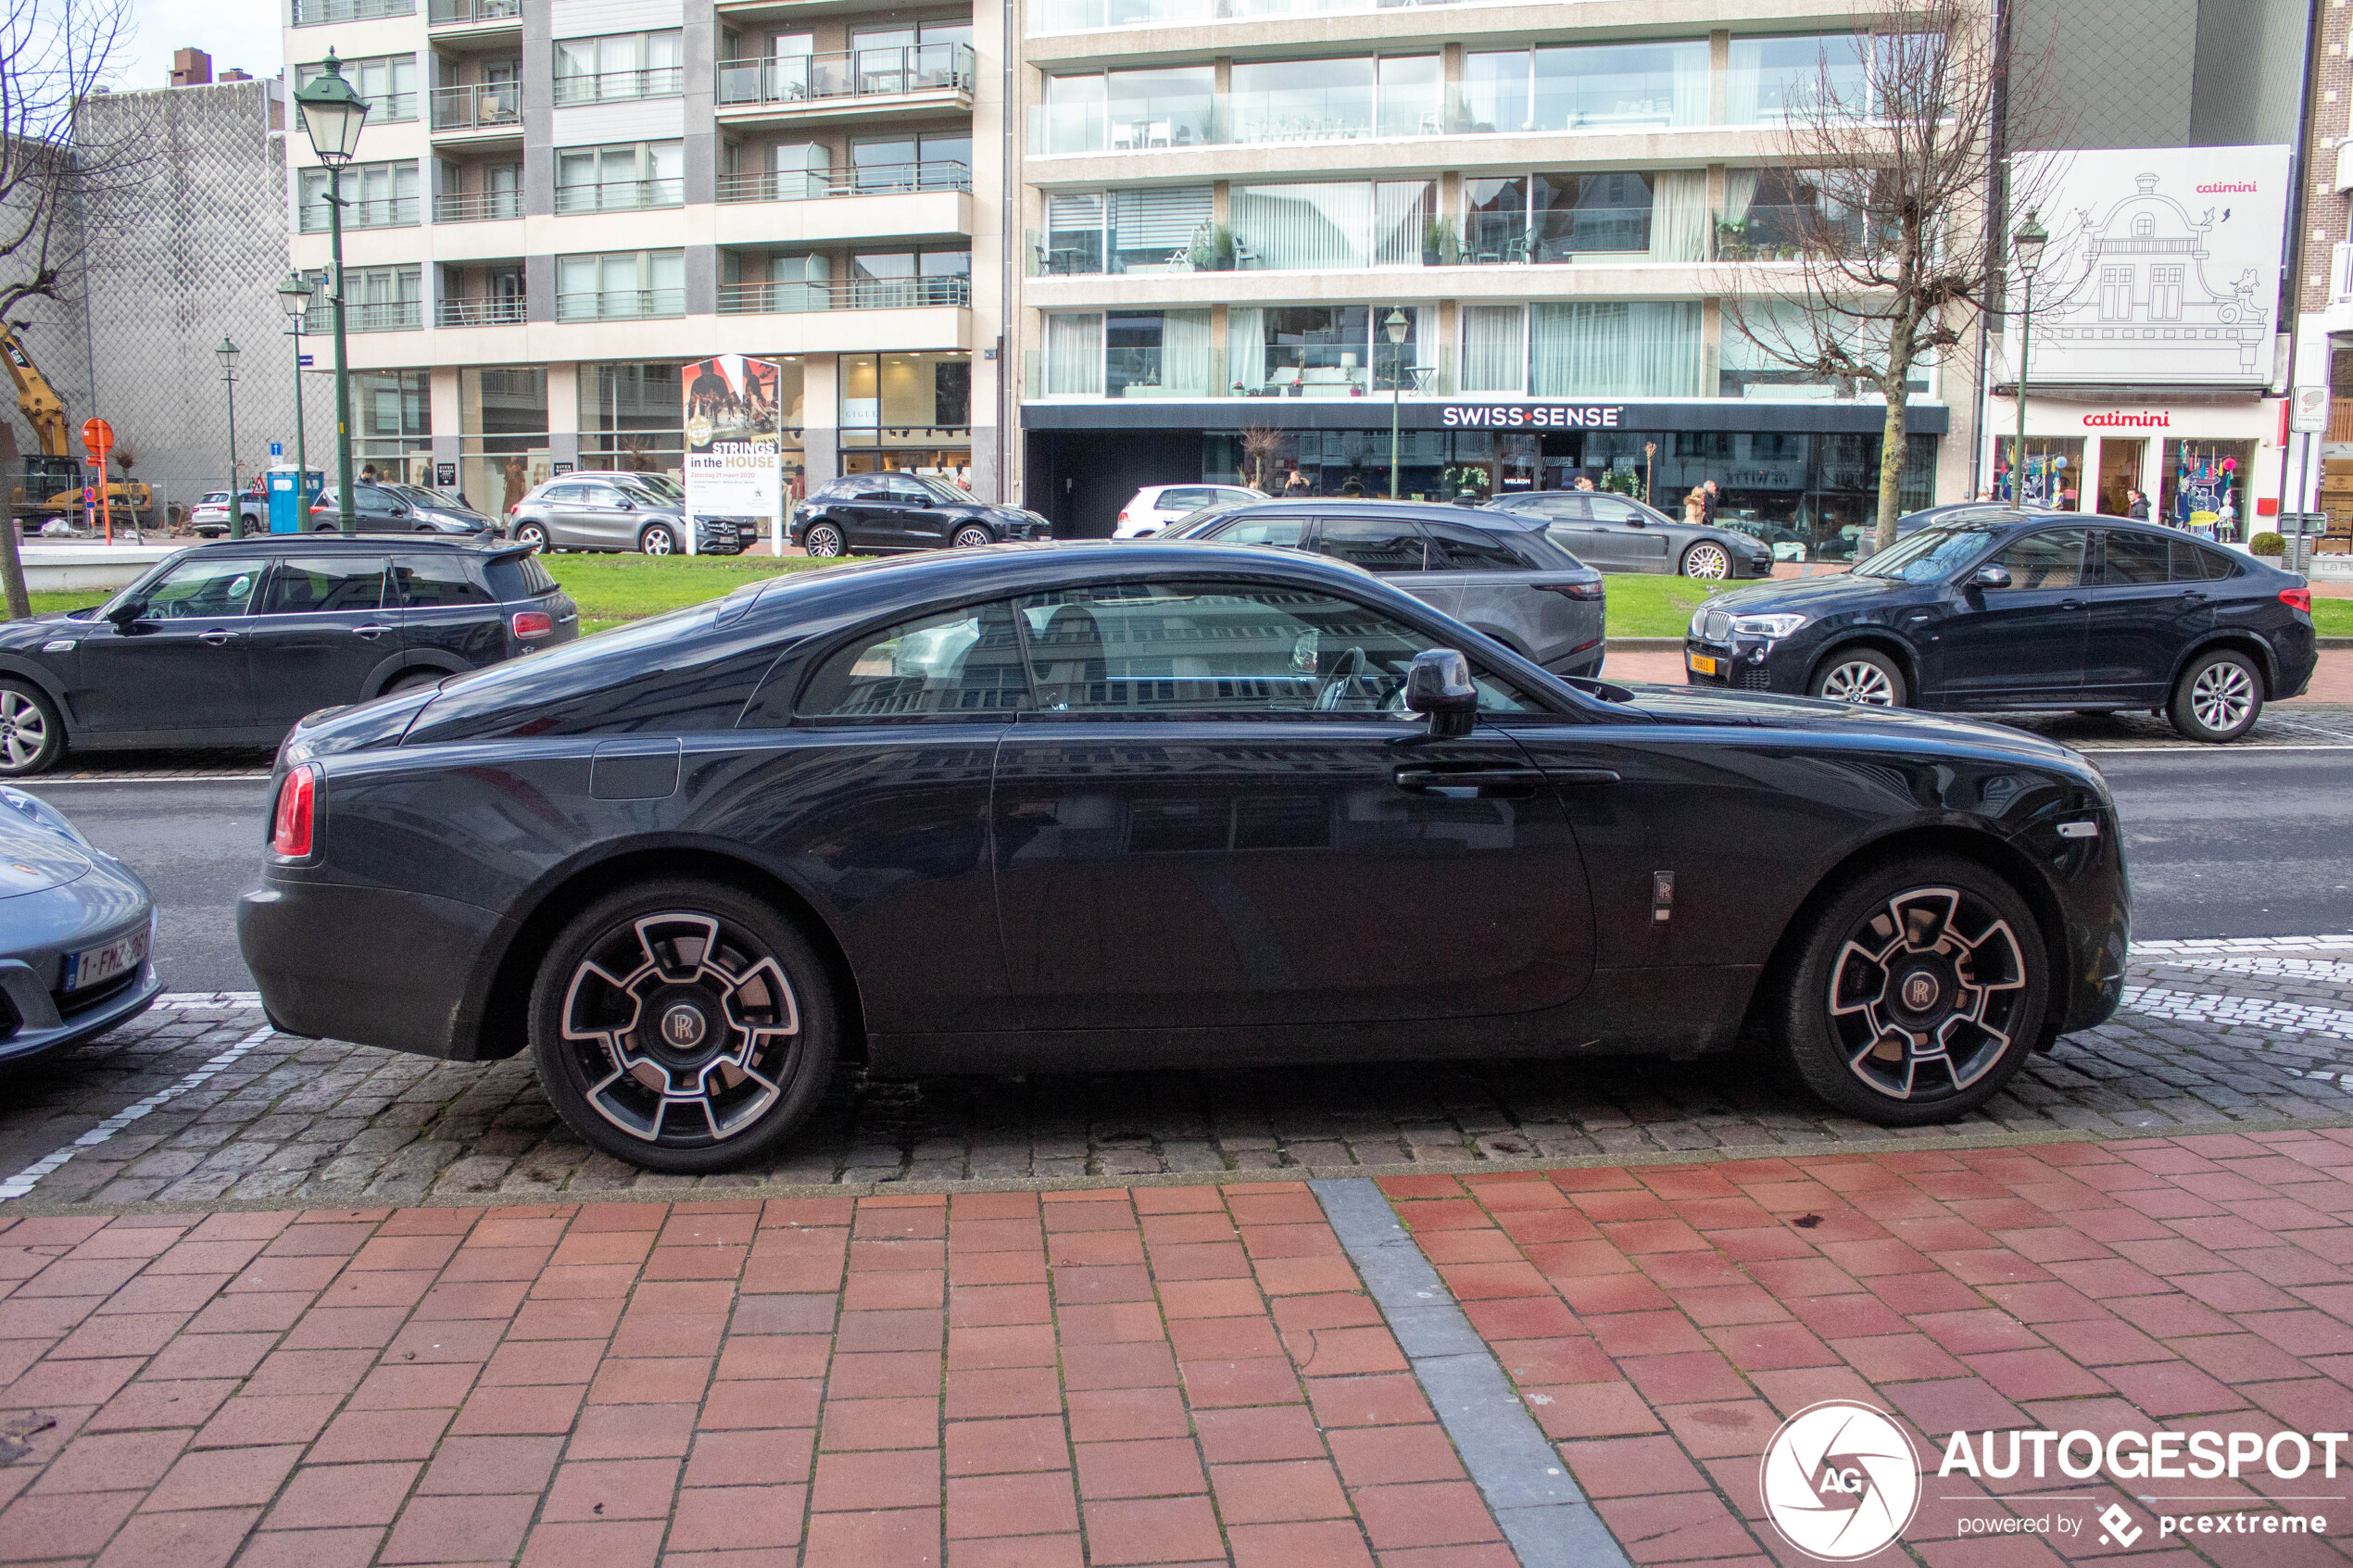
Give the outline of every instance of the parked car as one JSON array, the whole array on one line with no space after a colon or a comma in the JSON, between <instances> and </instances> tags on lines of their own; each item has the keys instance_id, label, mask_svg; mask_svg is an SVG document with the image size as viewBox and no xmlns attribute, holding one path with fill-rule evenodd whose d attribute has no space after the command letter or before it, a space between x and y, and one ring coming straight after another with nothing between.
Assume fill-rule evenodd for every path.
<instances>
[{"instance_id":1,"label":"parked car","mask_svg":"<svg viewBox=\"0 0 2353 1568\"><path fill-rule=\"evenodd\" d=\"M359 481L353 487L354 512L358 532L433 533L458 536L498 532L496 521L445 493L397 483ZM321 489L308 510L308 527L317 533L340 530L339 487L330 484Z\"/></svg>"},{"instance_id":2,"label":"parked car","mask_svg":"<svg viewBox=\"0 0 2353 1568\"><path fill-rule=\"evenodd\" d=\"M1891 1125L1950 1121L1984 1103L2034 1050L2108 1017L2120 997L2129 909L2115 809L2095 768L2039 737L1891 711L1669 688L1570 684L1372 573L1292 551L1148 543L937 554L847 571L785 574L536 659L315 720L281 749L261 882L238 906L240 947L277 1028L466 1061L529 1050L548 1099L589 1145L652 1170L711 1173L770 1157L811 1113L845 1055L876 1075L1733 1049L1754 1025L1834 1106Z\"/></svg>"},{"instance_id":3,"label":"parked car","mask_svg":"<svg viewBox=\"0 0 2353 1568\"><path fill-rule=\"evenodd\" d=\"M1118 512L1113 536L1119 538L1149 537L1207 506L1236 505L1268 498L1265 493L1252 486L1215 484L1149 485L1139 490Z\"/></svg>"},{"instance_id":4,"label":"parked car","mask_svg":"<svg viewBox=\"0 0 2353 1568\"><path fill-rule=\"evenodd\" d=\"M191 547L168 558L102 606L0 624L0 776L41 773L69 749L273 746L307 713L418 686L575 638L578 609L527 548L420 538L266 534Z\"/></svg>"},{"instance_id":5,"label":"parked car","mask_svg":"<svg viewBox=\"0 0 2353 1568\"><path fill-rule=\"evenodd\" d=\"M1604 660L1605 587L1601 573L1566 551L1539 518L1436 504L1325 499L1303 501L1271 501L1232 508L1188 528L1184 539L1293 548L1332 557L1391 579L1394 585L1505 645L1556 675L1598 677Z\"/></svg>"},{"instance_id":6,"label":"parked car","mask_svg":"<svg viewBox=\"0 0 2353 1568\"><path fill-rule=\"evenodd\" d=\"M1051 539L1051 524L1041 515L1022 508L983 502L963 489L929 476L901 471L841 476L821 486L791 509L786 539L815 558L834 558L850 554L880 554L948 547L967 548L996 543Z\"/></svg>"},{"instance_id":7,"label":"parked car","mask_svg":"<svg viewBox=\"0 0 2353 1568\"><path fill-rule=\"evenodd\" d=\"M1768 545L1735 528L1718 525L1694 527L1630 497L1603 492L1569 490L1509 494L1487 504L1493 508L1543 519L1562 546L1588 564L1607 571L1666 573L1705 579L1770 577L1774 552Z\"/></svg>"},{"instance_id":8,"label":"parked car","mask_svg":"<svg viewBox=\"0 0 2353 1568\"><path fill-rule=\"evenodd\" d=\"M0 787L0 1069L18 1067L63 1052L120 1025L148 1009L163 988L153 958L155 914L150 893L135 871L93 846L57 808L21 790ZM0 694L0 717L7 712L6 694Z\"/></svg>"},{"instance_id":9,"label":"parked car","mask_svg":"<svg viewBox=\"0 0 2353 1568\"><path fill-rule=\"evenodd\" d=\"M683 503L686 497L684 488L666 473L651 470L575 470L567 477L584 480L600 481L644 491L661 500L672 503Z\"/></svg>"},{"instance_id":10,"label":"parked car","mask_svg":"<svg viewBox=\"0 0 2353 1568\"><path fill-rule=\"evenodd\" d=\"M1805 562L1808 558L1807 545L1804 535L1783 525L1751 517L1720 515L1717 526L1732 530L1768 545L1773 561Z\"/></svg>"},{"instance_id":11,"label":"parked car","mask_svg":"<svg viewBox=\"0 0 2353 1568\"><path fill-rule=\"evenodd\" d=\"M544 549L635 550L657 557L683 552L687 525L684 502L661 496L648 485L623 483L608 474L590 477L570 474L540 483L510 509L506 533L510 539ZM760 538L757 520L706 517L697 520L697 551L701 554L737 555Z\"/></svg>"},{"instance_id":12,"label":"parked car","mask_svg":"<svg viewBox=\"0 0 2353 1568\"><path fill-rule=\"evenodd\" d=\"M1692 614L1685 646L1691 684L1819 696L1847 703L1964 710L2148 710L2168 716L2183 735L2203 742L2229 742L2251 728L2266 700L2302 694L2318 660L2306 579L2160 526L2102 516L1997 512L1920 527L1844 574L1746 586L1712 596Z\"/></svg>"}]
</instances>

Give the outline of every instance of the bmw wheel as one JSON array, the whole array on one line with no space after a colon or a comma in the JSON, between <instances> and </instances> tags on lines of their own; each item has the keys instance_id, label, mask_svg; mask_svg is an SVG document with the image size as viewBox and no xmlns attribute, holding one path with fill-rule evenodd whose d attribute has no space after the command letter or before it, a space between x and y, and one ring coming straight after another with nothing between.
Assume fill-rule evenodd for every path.
<instances>
[{"instance_id":1,"label":"bmw wheel","mask_svg":"<svg viewBox=\"0 0 2353 1568\"><path fill-rule=\"evenodd\" d=\"M1798 1074L1816 1094L1835 1107L1883 1125L1918 1125L1958 1118L1984 1105L2019 1069L2045 1028L2050 966L2041 930L2030 908L2007 882L1975 861L1929 855L1881 866L1847 881L1819 913L1793 976L1779 995L1771 1021Z\"/></svg>"},{"instance_id":2,"label":"bmw wheel","mask_svg":"<svg viewBox=\"0 0 2353 1568\"><path fill-rule=\"evenodd\" d=\"M531 1046L541 1084L567 1124L598 1149L642 1168L675 1173L706 1173L737 1168L773 1154L808 1117L828 1083L837 1050L837 1025L830 987L816 952L777 911L734 887L695 881L669 881L630 886L593 904L559 936L540 966L531 997Z\"/></svg>"},{"instance_id":3,"label":"bmw wheel","mask_svg":"<svg viewBox=\"0 0 2353 1568\"><path fill-rule=\"evenodd\" d=\"M0 777L24 777L43 772L53 767L64 750L64 727L57 710L45 693L28 682L11 679L0 682Z\"/></svg>"},{"instance_id":4,"label":"bmw wheel","mask_svg":"<svg viewBox=\"0 0 2353 1568\"><path fill-rule=\"evenodd\" d=\"M513 535L516 542L531 546L539 552L546 553L550 546L546 530L536 522L526 522L517 527Z\"/></svg>"},{"instance_id":5,"label":"bmw wheel","mask_svg":"<svg viewBox=\"0 0 2353 1568\"><path fill-rule=\"evenodd\" d=\"M1906 705L1907 694L1903 671L1888 657L1869 649L1858 648L1836 652L1815 671L1810 694L1819 698L1861 705L1900 707Z\"/></svg>"},{"instance_id":6,"label":"bmw wheel","mask_svg":"<svg viewBox=\"0 0 2353 1568\"><path fill-rule=\"evenodd\" d=\"M2218 650L2194 659L2178 679L2168 710L2174 727L2188 739L2211 744L2227 743L2247 733L2259 718L2264 702L2262 675L2249 658L2233 650Z\"/></svg>"},{"instance_id":7,"label":"bmw wheel","mask_svg":"<svg viewBox=\"0 0 2353 1568\"><path fill-rule=\"evenodd\" d=\"M825 521L811 525L805 532L802 542L805 554L814 558L837 558L846 553L843 537L837 527Z\"/></svg>"},{"instance_id":8,"label":"bmw wheel","mask_svg":"<svg viewBox=\"0 0 2353 1568\"><path fill-rule=\"evenodd\" d=\"M1731 565L1729 554L1723 546L1715 543L1704 541L1693 545L1683 554L1680 572L1686 577L1707 580L1721 580L1730 576Z\"/></svg>"},{"instance_id":9,"label":"bmw wheel","mask_svg":"<svg viewBox=\"0 0 2353 1568\"><path fill-rule=\"evenodd\" d=\"M667 524L657 523L648 526L640 533L639 549L648 556L665 557L676 553L678 546L676 535Z\"/></svg>"},{"instance_id":10,"label":"bmw wheel","mask_svg":"<svg viewBox=\"0 0 2353 1568\"><path fill-rule=\"evenodd\" d=\"M995 542L992 533L986 526L979 524L968 524L958 528L952 536L951 546L959 548L972 548L985 546Z\"/></svg>"}]
</instances>

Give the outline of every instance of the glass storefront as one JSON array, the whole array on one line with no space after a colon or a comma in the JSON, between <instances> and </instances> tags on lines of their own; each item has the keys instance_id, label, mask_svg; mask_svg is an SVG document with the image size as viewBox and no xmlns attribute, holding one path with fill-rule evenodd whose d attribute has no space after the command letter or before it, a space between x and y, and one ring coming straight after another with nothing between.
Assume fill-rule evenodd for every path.
<instances>
[{"instance_id":1,"label":"glass storefront","mask_svg":"<svg viewBox=\"0 0 2353 1568\"><path fill-rule=\"evenodd\" d=\"M840 473L914 470L969 485L971 458L971 359L966 352L844 355L838 358Z\"/></svg>"},{"instance_id":2,"label":"glass storefront","mask_svg":"<svg viewBox=\"0 0 2353 1568\"><path fill-rule=\"evenodd\" d=\"M459 487L471 503L483 511L499 516L550 474L547 380L543 368L468 368L459 371L460 454Z\"/></svg>"},{"instance_id":3,"label":"glass storefront","mask_svg":"<svg viewBox=\"0 0 2353 1568\"><path fill-rule=\"evenodd\" d=\"M2028 435L2023 455L2024 478L2022 494L2025 504L2069 511L2082 509L2084 441L2081 438L2055 438ZM2007 502L2020 493L2013 485L2012 463L2015 442L2005 439L1996 442L1994 472L1995 496Z\"/></svg>"},{"instance_id":4,"label":"glass storefront","mask_svg":"<svg viewBox=\"0 0 2353 1568\"><path fill-rule=\"evenodd\" d=\"M2257 445L2252 440L2167 439L2163 445L2158 519L2225 541L2243 541L2246 537L2246 488Z\"/></svg>"},{"instance_id":5,"label":"glass storefront","mask_svg":"<svg viewBox=\"0 0 2353 1568\"><path fill-rule=\"evenodd\" d=\"M426 485L432 479L429 371L414 370L364 370L352 373L355 474L372 466L379 477ZM310 460L327 473L333 483L334 458L331 444L323 458L314 451Z\"/></svg>"}]
</instances>

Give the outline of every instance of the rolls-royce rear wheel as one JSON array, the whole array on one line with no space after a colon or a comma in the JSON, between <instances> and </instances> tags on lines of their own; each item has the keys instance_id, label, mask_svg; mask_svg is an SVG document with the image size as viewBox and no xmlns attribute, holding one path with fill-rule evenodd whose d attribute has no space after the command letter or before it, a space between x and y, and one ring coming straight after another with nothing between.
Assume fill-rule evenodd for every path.
<instances>
[{"instance_id":1,"label":"rolls-royce rear wheel","mask_svg":"<svg viewBox=\"0 0 2353 1568\"><path fill-rule=\"evenodd\" d=\"M543 1088L564 1122L598 1150L658 1173L701 1174L737 1169L773 1155L808 1117L827 1085L838 1049L838 1017L822 961L791 922L751 895L720 884L678 879L634 885L596 901L560 934L540 965L530 1001L530 1043Z\"/></svg>"},{"instance_id":2,"label":"rolls-royce rear wheel","mask_svg":"<svg viewBox=\"0 0 2353 1568\"><path fill-rule=\"evenodd\" d=\"M1798 1074L1814 1093L1841 1110L1882 1125L1909 1126L1952 1121L1982 1107L2017 1073L2044 1030L2052 979L2043 933L2029 905L2007 881L1976 862L1948 855L1918 855L1892 860L1847 879L1820 908L1794 968L1768 1007L1768 1019Z\"/></svg>"}]
</instances>

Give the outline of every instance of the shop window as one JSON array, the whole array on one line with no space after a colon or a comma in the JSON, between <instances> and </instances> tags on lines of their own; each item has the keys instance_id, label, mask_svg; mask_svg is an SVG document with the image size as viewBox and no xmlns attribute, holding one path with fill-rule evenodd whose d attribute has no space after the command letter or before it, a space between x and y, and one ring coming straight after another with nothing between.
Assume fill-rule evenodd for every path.
<instances>
[{"instance_id":1,"label":"shop window","mask_svg":"<svg viewBox=\"0 0 2353 1568\"><path fill-rule=\"evenodd\" d=\"M1996 444L1994 487L1998 497L2011 503L2065 510L2080 510L2084 441L2081 438L2049 438L2030 436L2025 443L2023 489L2012 483L2013 442L2005 438Z\"/></svg>"},{"instance_id":2,"label":"shop window","mask_svg":"<svg viewBox=\"0 0 2353 1568\"><path fill-rule=\"evenodd\" d=\"M2246 508L2243 482L2254 458L2254 441L2201 441L2194 439L2167 439L2162 449L2160 519L2211 538L2233 542L2243 538Z\"/></svg>"}]
</instances>

